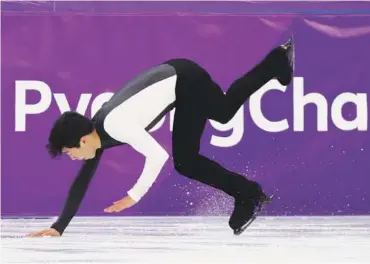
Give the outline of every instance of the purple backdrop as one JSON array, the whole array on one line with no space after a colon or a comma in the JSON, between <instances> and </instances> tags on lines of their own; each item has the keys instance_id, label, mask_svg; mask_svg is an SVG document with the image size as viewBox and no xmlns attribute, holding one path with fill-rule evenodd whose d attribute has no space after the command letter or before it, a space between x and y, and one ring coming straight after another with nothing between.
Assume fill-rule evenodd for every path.
<instances>
[{"instance_id":1,"label":"purple backdrop","mask_svg":"<svg viewBox=\"0 0 370 264\"><path fill-rule=\"evenodd\" d=\"M332 120L332 105L336 97L343 93L368 93L370 86L369 64L370 58L370 16L365 14L352 15L272 14L205 14L169 12L165 14L112 14L34 13L10 12L2 14L2 97L2 215L58 215L62 207L70 185L80 165L78 161L70 161L65 157L56 161L50 160L45 148L50 127L67 102L73 110L87 106L86 115L90 117L92 101L100 94L115 91L140 72L165 60L176 57L185 57L195 60L207 69L218 83L226 90L233 80L253 67L271 48L287 39L291 32L295 34L297 62L294 85L290 85L285 92L273 91L267 92L262 99L262 112L271 122L287 118L289 129L278 132L268 132L258 126L250 114L259 112L255 105L250 112L248 101L232 123L222 129L210 123L203 138L202 152L228 168L242 173L262 183L268 193L276 189L277 197L266 213L275 215L296 214L370 214L370 201L369 155L370 146L368 129L345 131L337 127ZM139 204L119 214L169 215L222 214L230 211L232 200L219 192L178 175L169 161L154 185ZM139 176L143 165L143 158L129 147L107 150L78 214L81 215L103 215L103 209L112 202L123 197ZM304 113L304 131L294 131L300 119L294 120L294 98L303 87L298 82L304 78L304 93L319 93L326 98L328 111L323 120L328 120L328 131L317 131L317 108L312 104L306 106ZM361 119L367 124L367 98L362 103L362 110L357 113L354 104L345 104L342 116L348 120ZM152 134L171 152L170 122L168 114L164 123ZM42 96L36 91L27 90L25 94L21 90L38 88L45 88ZM220 141L229 143L226 147L216 146L215 136ZM22 111L41 113L26 115L25 124L22 120ZM23 104L40 106L24 108ZM24 86L16 81L27 81ZM44 82L38 85L30 81ZM41 96L44 107L39 104ZM23 93L26 97L22 104Z\"/></svg>"}]
</instances>

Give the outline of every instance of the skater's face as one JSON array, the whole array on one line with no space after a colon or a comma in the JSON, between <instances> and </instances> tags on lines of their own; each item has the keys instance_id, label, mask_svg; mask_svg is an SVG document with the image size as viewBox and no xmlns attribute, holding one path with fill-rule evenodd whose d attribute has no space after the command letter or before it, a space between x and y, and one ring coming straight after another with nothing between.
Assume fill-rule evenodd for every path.
<instances>
[{"instance_id":1,"label":"skater's face","mask_svg":"<svg viewBox=\"0 0 370 264\"><path fill-rule=\"evenodd\" d=\"M80 147L70 148L64 148L63 151L65 153L73 160L86 160L94 158L96 153L96 150L91 143L88 138L81 138L80 145Z\"/></svg>"}]
</instances>

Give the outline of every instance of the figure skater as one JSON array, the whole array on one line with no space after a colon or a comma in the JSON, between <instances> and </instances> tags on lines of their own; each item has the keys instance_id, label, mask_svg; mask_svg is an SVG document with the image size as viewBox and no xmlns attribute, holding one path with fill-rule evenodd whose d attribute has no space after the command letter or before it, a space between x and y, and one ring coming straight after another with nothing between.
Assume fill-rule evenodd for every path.
<instances>
[{"instance_id":1,"label":"figure skater","mask_svg":"<svg viewBox=\"0 0 370 264\"><path fill-rule=\"evenodd\" d=\"M263 60L243 76L233 82L225 94L218 84L214 82L208 72L196 63L187 59L173 59L156 66L140 74L115 93L113 97L97 112L91 120L75 112L65 112L56 121L51 130L47 147L52 158L64 153L74 160L85 160L71 187L62 212L56 222L48 229L29 234L28 236L61 236L76 213L86 192L104 151L112 147L129 145L146 157L143 170L135 185L128 191L126 196L105 209L107 213L119 212L136 204L148 191L155 181L169 157L168 153L148 132L167 113L175 108L172 138L172 149L174 168L183 176L223 191L235 199L233 211L229 220L229 225L236 235L240 234L251 221L260 207L270 200L258 183L225 168L214 161L200 154L200 142L207 119L211 119L224 124L230 121L238 110L251 95L272 79L276 79L284 86L289 85L293 77L293 43L290 41L271 50Z\"/></svg>"}]
</instances>

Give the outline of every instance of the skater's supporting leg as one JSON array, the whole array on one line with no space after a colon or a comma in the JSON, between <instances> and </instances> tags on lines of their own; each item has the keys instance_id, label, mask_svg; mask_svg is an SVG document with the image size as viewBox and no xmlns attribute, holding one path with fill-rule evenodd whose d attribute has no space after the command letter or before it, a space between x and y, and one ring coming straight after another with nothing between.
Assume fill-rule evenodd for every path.
<instances>
[{"instance_id":1,"label":"skater's supporting leg","mask_svg":"<svg viewBox=\"0 0 370 264\"><path fill-rule=\"evenodd\" d=\"M217 163L199 154L201 138L207 118L206 117L203 98L195 91L202 91L203 89L197 86L194 81L179 81L173 130L173 153L174 163L176 170L185 176L203 183L223 191L229 195L235 198L235 206L228 225L235 231L239 228L252 217L256 204L263 194L260 186L255 182L247 180L245 177L234 172L227 170ZM207 99L212 101L212 96ZM184 85L189 85L188 88Z\"/></svg>"},{"instance_id":2,"label":"skater's supporting leg","mask_svg":"<svg viewBox=\"0 0 370 264\"><path fill-rule=\"evenodd\" d=\"M245 196L246 199L255 197L259 195L259 190L253 182L249 181L243 176L228 170L224 168L216 162L211 160L204 156L199 154L200 148L200 142L207 118L206 117L205 110L202 103L201 98L192 93L197 90L195 86L193 89L186 89L186 87L179 87L178 91L173 130L173 151L174 165L177 171L187 177L198 181L223 191L232 197ZM197 85L194 83L186 82L188 85Z\"/></svg>"},{"instance_id":3,"label":"skater's supporting leg","mask_svg":"<svg viewBox=\"0 0 370 264\"><path fill-rule=\"evenodd\" d=\"M207 72L191 61L181 59L168 62L173 65L179 74L176 91L175 115L173 129L173 157L176 170L185 176L203 183L223 191L233 197L245 196L245 199L255 198L260 196L260 189L255 182L249 181L243 176L225 169L219 164L200 154L200 143L205 124L208 118L208 112L207 102L214 100L213 95L209 93L209 89L206 85L210 83Z\"/></svg>"}]
</instances>

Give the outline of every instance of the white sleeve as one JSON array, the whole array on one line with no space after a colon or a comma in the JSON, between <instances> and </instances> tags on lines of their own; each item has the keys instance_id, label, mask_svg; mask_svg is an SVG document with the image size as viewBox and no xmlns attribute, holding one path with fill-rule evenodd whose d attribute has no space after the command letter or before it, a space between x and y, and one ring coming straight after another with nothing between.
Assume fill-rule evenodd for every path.
<instances>
[{"instance_id":1,"label":"white sleeve","mask_svg":"<svg viewBox=\"0 0 370 264\"><path fill-rule=\"evenodd\" d=\"M154 183L167 160L168 160L169 156L165 149L143 128L130 124L129 132L115 131L110 130L109 133L115 139L128 144L134 149L145 156L145 162L143 170L139 178L134 186L128 191L128 195L137 202L143 197Z\"/></svg>"}]
</instances>

